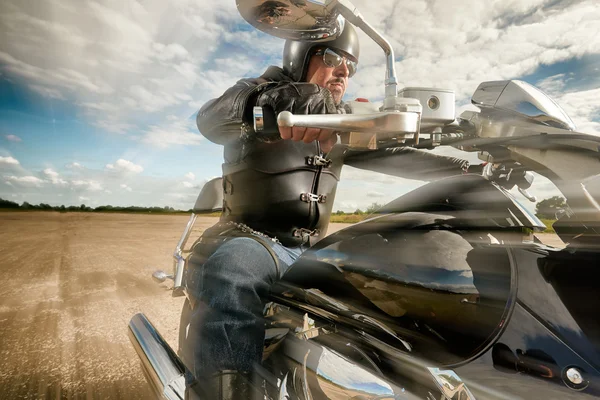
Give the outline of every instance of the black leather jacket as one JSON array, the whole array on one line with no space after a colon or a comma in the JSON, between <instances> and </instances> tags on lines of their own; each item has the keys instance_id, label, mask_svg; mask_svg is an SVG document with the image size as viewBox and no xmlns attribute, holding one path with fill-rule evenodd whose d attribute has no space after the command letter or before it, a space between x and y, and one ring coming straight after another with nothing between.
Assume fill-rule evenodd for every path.
<instances>
[{"instance_id":1,"label":"black leather jacket","mask_svg":"<svg viewBox=\"0 0 600 400\"><path fill-rule=\"evenodd\" d=\"M284 245L294 246L317 240L325 234L332 209L341 169L344 163L357 167L420 180L429 180L461 173L469 165L465 160L436 156L416 149L400 148L363 152L349 151L342 146L337 146L328 154L323 154L317 142L309 144L280 139L277 131L257 134L251 129L252 109L261 91L292 81L280 68L270 67L261 77L254 79L242 79L221 96L206 103L197 115L197 124L201 133L211 141L224 146L223 182L224 198L222 221L233 221L243 223L258 231L279 239Z\"/></svg>"}]
</instances>

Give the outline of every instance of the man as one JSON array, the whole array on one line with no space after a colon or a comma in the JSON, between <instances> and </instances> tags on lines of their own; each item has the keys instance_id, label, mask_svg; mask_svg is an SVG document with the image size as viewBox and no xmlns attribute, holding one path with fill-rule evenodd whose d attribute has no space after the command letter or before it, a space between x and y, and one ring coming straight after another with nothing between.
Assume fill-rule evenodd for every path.
<instances>
[{"instance_id":1,"label":"man","mask_svg":"<svg viewBox=\"0 0 600 400\"><path fill-rule=\"evenodd\" d=\"M192 297L192 308L183 356L194 375L202 380L203 390L222 392L224 376L218 371L233 370L246 373L261 362L264 336L263 306L271 285L278 280L305 249L325 234L332 208L343 161L340 152L330 152L338 137L331 130L306 128L284 128L274 125L275 115L282 111L290 111L295 114L345 113L342 100L349 80L356 71L359 55L358 37L353 27L348 23L339 38L323 43L286 41L283 55L283 68L271 67L258 79L241 79L220 97L209 102L198 113L197 122L200 132L210 140L224 146L223 183L224 200L222 217L217 225L207 230L196 244L189 262L187 285ZM262 107L265 113L265 124L274 128L256 133L252 127L254 105ZM466 161L432 156L450 174L461 173ZM345 162L364 168L374 160L349 157ZM405 164L412 164L424 155L418 154ZM425 172L419 179L427 179ZM206 259L206 252L214 253Z\"/></svg>"}]
</instances>

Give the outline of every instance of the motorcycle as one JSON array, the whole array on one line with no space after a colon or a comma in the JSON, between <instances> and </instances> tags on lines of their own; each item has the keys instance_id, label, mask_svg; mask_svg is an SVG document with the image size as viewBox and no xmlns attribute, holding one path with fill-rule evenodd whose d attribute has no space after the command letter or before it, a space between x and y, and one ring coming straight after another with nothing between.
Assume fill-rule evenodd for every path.
<instances>
[{"instance_id":1,"label":"motorcycle","mask_svg":"<svg viewBox=\"0 0 600 400\"><path fill-rule=\"evenodd\" d=\"M522 81L483 82L470 99L480 111L467 111L455 118L454 94L447 90L408 88L398 92L393 51L387 41L366 22L351 3L345 0L303 1L294 0L254 1L237 0L238 10L246 20L259 29L283 38L322 40L342 31L344 23L353 23L381 46L387 55L386 94L381 109L354 103L352 115L295 115L285 112L277 116L279 125L327 128L347 133L337 148L346 151L384 148L389 146L428 149L445 146L476 153L487 163L482 175L466 174L429 183L389 203L368 219L326 237L306 251L273 289L264 313L266 323L263 362L253 383L259 398L278 399L439 399L592 398L600 395L600 320L596 311L600 305L598 261L600 252L600 137L577 132L571 119L549 96ZM143 314L136 314L129 323L129 336L142 362L144 373L159 398L184 399L187 371L185 364ZM527 190L533 182L532 171L549 178L563 194L568 204L552 227L566 245L562 250L542 244L533 236L547 227L507 190L515 184L526 199L536 201ZM186 259L183 251L198 213L219 210L222 197L221 180L215 179L204 186L176 249L173 275L157 271L154 280L173 279L173 296L185 296ZM497 178L503 174L520 174L509 186ZM255 109L255 129L260 130L264 119L261 109Z\"/></svg>"}]
</instances>

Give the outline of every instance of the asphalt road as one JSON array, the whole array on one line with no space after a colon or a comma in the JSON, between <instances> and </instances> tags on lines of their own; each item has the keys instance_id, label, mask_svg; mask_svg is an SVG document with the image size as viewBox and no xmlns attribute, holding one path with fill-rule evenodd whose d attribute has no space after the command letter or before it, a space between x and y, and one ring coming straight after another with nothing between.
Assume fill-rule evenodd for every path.
<instances>
[{"instance_id":1,"label":"asphalt road","mask_svg":"<svg viewBox=\"0 0 600 400\"><path fill-rule=\"evenodd\" d=\"M3 280L0 290L0 399L74 398L99 399L145 399L151 396L141 371L138 358L127 337L127 323L135 313L144 312L171 345L176 348L179 313L184 298L171 298L167 283L159 285L151 280L151 273L159 267L171 271L171 255L187 221L187 216L120 214L21 212L1 212L0 217L0 270ZM191 241L217 220L213 218L199 218ZM332 224L330 233L346 225Z\"/></svg>"}]
</instances>

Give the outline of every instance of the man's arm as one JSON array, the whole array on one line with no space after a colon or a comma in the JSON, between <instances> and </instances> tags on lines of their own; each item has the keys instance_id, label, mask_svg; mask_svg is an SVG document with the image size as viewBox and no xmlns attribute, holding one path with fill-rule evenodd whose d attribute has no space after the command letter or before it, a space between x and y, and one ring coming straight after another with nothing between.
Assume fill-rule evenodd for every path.
<instances>
[{"instance_id":1,"label":"man's arm","mask_svg":"<svg viewBox=\"0 0 600 400\"><path fill-rule=\"evenodd\" d=\"M384 173L388 175L396 176L411 179L430 181L461 174L466 173L469 167L469 162L463 159L452 157L436 155L423 150L406 147L396 147L372 151L351 151L344 159L345 164L362 169Z\"/></svg>"},{"instance_id":2,"label":"man's arm","mask_svg":"<svg viewBox=\"0 0 600 400\"><path fill-rule=\"evenodd\" d=\"M252 80L241 80L221 96L208 102L202 107L197 116L197 124L201 133L210 140L215 143L224 145L239 140L253 139L266 142L283 139L308 142L326 140L334 135L332 131L326 130L306 128L285 128L277 126L275 118L278 113L284 111L289 111L296 114L315 114L336 113L337 109L330 92L326 89L310 83L282 82L275 82ZM253 106L262 106L265 117L265 130L261 132L253 132Z\"/></svg>"},{"instance_id":3,"label":"man's arm","mask_svg":"<svg viewBox=\"0 0 600 400\"><path fill-rule=\"evenodd\" d=\"M224 145L240 139L242 132L242 126L248 123L247 106L258 93L273 83L265 80L251 79L239 80L235 85L227 90L219 97L211 100L204 104L197 115L196 120L198 128L202 135L211 141L218 144Z\"/></svg>"}]
</instances>

